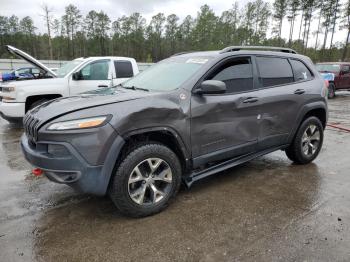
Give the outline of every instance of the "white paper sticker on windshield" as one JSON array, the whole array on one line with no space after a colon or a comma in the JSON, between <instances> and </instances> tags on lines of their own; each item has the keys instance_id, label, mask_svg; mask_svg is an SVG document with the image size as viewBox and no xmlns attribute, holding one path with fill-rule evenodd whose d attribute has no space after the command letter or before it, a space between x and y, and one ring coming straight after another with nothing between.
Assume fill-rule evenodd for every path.
<instances>
[{"instance_id":1,"label":"white paper sticker on windshield","mask_svg":"<svg viewBox=\"0 0 350 262\"><path fill-rule=\"evenodd\" d=\"M186 63L190 63L203 64L207 62L208 60L209 59L199 58L191 58L187 60Z\"/></svg>"}]
</instances>

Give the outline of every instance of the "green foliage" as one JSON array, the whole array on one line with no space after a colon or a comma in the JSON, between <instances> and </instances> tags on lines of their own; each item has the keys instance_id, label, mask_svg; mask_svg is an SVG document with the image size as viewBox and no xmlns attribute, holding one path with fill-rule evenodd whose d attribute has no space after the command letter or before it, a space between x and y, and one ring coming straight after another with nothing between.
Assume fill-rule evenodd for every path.
<instances>
[{"instance_id":1,"label":"green foliage","mask_svg":"<svg viewBox=\"0 0 350 262\"><path fill-rule=\"evenodd\" d=\"M218 15L207 5L203 5L198 12L196 17L188 16L181 21L175 13L166 17L163 13L156 14L148 23L140 13L134 13L129 16L123 16L112 22L104 11L92 10L85 15L74 5L68 5L63 16L59 19L54 17L44 20L48 33L42 34L38 33L32 19L28 16L21 19L14 15L8 17L0 15L0 46L8 44L13 45L28 52L39 59L48 59L52 55L48 51L51 42L53 59L69 60L81 56L99 56L106 55L135 57L139 61L155 62L178 52L198 50L217 50L230 45L256 45L289 46L304 54L309 55L314 61L347 59L347 44L334 44L331 49L326 49L327 38L332 38L340 15L342 19L339 30L343 30L350 34L350 4L348 0L343 9L339 11L339 0L274 0L272 6L263 0L251 0L240 8L237 2L233 3L232 7ZM319 14L317 18L318 29L315 34L322 49L310 48L308 44L311 23L315 13ZM281 35L283 22L286 18L289 23L289 39L283 39ZM10 57L6 50L1 47L0 58ZM301 14L303 22L295 28L296 17ZM299 40L293 39L293 34L299 28ZM272 28L272 37L268 37L270 28ZM344 36L345 43L349 39Z\"/></svg>"}]
</instances>

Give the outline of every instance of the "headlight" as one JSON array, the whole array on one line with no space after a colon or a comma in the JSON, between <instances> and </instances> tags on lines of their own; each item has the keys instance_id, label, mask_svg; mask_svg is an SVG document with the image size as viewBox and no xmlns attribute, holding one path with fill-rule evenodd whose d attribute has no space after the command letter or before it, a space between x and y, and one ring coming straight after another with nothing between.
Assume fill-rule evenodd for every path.
<instances>
[{"instance_id":1,"label":"headlight","mask_svg":"<svg viewBox=\"0 0 350 262\"><path fill-rule=\"evenodd\" d=\"M99 117L94 117L81 119L66 121L54 123L50 125L47 129L52 131L55 130L61 130L80 129L96 127L100 126L105 123L108 117L106 116L101 116Z\"/></svg>"},{"instance_id":2,"label":"headlight","mask_svg":"<svg viewBox=\"0 0 350 262\"><path fill-rule=\"evenodd\" d=\"M11 86L3 86L2 89L3 92L11 92L15 91L15 87Z\"/></svg>"}]
</instances>

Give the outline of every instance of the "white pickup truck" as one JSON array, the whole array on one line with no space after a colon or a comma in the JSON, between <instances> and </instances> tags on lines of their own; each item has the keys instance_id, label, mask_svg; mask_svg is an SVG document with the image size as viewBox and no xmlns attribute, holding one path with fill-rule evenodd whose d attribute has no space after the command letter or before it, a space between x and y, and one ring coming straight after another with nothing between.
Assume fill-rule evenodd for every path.
<instances>
[{"instance_id":1,"label":"white pickup truck","mask_svg":"<svg viewBox=\"0 0 350 262\"><path fill-rule=\"evenodd\" d=\"M28 110L37 106L42 103L56 98L78 94L93 90L115 86L121 83L139 73L139 70L135 59L124 57L99 57L79 58L65 64L55 72L38 61L26 53L12 46L6 46L9 52L25 60L36 67L40 69L40 74L35 76L34 79L17 81L0 82L0 116L11 122L19 122Z\"/></svg>"}]
</instances>

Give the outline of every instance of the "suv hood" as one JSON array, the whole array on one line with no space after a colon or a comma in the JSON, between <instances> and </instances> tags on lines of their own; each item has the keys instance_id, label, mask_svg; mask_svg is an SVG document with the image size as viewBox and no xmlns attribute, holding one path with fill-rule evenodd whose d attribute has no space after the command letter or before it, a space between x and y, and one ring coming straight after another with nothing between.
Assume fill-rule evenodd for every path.
<instances>
[{"instance_id":1,"label":"suv hood","mask_svg":"<svg viewBox=\"0 0 350 262\"><path fill-rule=\"evenodd\" d=\"M54 77L56 77L56 75L51 69L47 67L43 64L28 54L19 49L16 48L10 45L7 45L6 47L8 52L26 61L36 67L50 75Z\"/></svg>"},{"instance_id":2,"label":"suv hood","mask_svg":"<svg viewBox=\"0 0 350 262\"><path fill-rule=\"evenodd\" d=\"M69 113L89 108L122 102L132 100L138 99L152 95L152 93L143 91L122 89L120 88L109 94L85 94L77 96L65 97L52 100L37 107L28 112L41 122L40 125L48 121Z\"/></svg>"}]
</instances>

